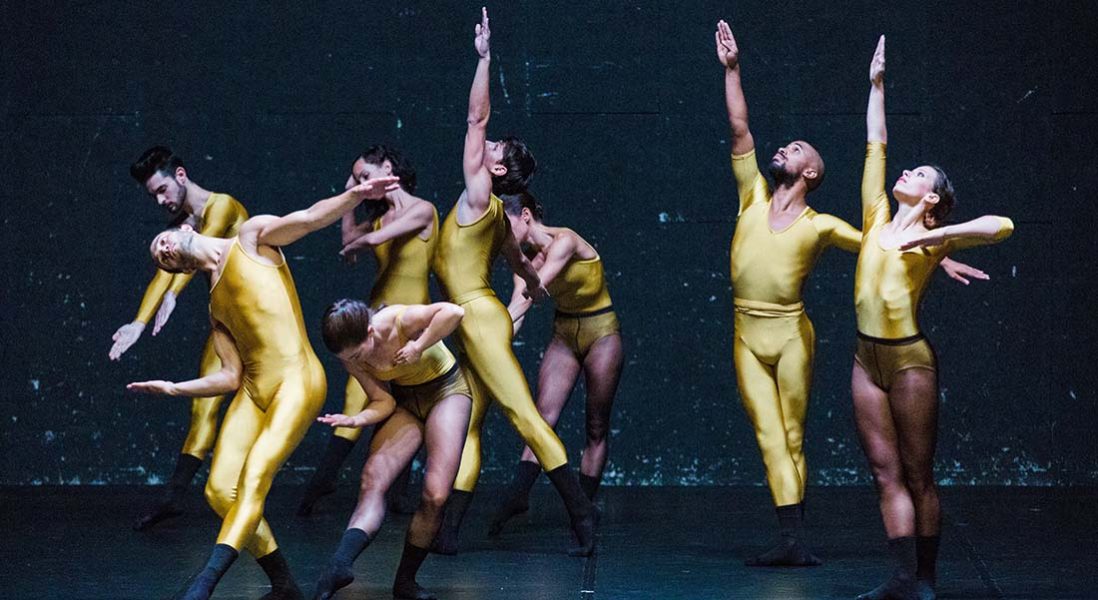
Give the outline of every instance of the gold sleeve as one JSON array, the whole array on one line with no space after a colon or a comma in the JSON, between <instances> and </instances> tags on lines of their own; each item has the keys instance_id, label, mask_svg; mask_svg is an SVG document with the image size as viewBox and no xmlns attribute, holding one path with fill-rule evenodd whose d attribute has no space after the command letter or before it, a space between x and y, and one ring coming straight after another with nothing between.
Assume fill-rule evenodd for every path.
<instances>
[{"instance_id":1,"label":"gold sleeve","mask_svg":"<svg viewBox=\"0 0 1098 600\"><path fill-rule=\"evenodd\" d=\"M739 200L739 209L738 214L742 214L749 206L759 201L765 201L768 196L767 184L759 170L755 150L742 155L731 155L731 162L732 170L736 181Z\"/></svg>"},{"instance_id":2,"label":"gold sleeve","mask_svg":"<svg viewBox=\"0 0 1098 600\"><path fill-rule=\"evenodd\" d=\"M817 225L818 230L826 241L827 246L834 246L845 251L856 254L861 250L862 232L840 218L827 214L821 214L813 219L813 223Z\"/></svg>"},{"instance_id":3,"label":"gold sleeve","mask_svg":"<svg viewBox=\"0 0 1098 600\"><path fill-rule=\"evenodd\" d=\"M1011 236L1014 230L1014 225L1012 219L1005 217L997 216L996 218L1000 221L1000 225L999 229L994 236L990 237L969 236L951 239L947 244L949 251L958 250L984 245L994 244L1002 241Z\"/></svg>"},{"instance_id":4,"label":"gold sleeve","mask_svg":"<svg viewBox=\"0 0 1098 600\"><path fill-rule=\"evenodd\" d=\"M157 272L148 286L142 299L135 321L145 324L152 319L158 308L165 293L168 289L173 279L173 274L157 268Z\"/></svg>"},{"instance_id":5,"label":"gold sleeve","mask_svg":"<svg viewBox=\"0 0 1098 600\"><path fill-rule=\"evenodd\" d=\"M863 219L862 230L867 232L874 227L886 224L891 219L888 196L885 190L886 144L882 142L869 142L866 146L866 154L861 187L861 195Z\"/></svg>"}]
</instances>

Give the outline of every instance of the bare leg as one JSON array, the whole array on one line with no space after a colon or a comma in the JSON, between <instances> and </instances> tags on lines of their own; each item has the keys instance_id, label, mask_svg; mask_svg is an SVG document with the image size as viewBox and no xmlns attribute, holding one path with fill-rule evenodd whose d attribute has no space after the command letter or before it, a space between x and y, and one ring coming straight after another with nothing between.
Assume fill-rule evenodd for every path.
<instances>
[{"instance_id":1,"label":"bare leg","mask_svg":"<svg viewBox=\"0 0 1098 600\"><path fill-rule=\"evenodd\" d=\"M454 395L443 399L431 411L426 422L425 435L428 460L425 471L423 491L420 506L413 517L407 533L404 552L395 578L393 590L394 597L419 599L434 598L416 583L415 577L441 524L443 508L453 486L460 463L471 413L471 399L463 395Z\"/></svg>"},{"instance_id":2,"label":"bare leg","mask_svg":"<svg viewBox=\"0 0 1098 600\"><path fill-rule=\"evenodd\" d=\"M423 439L422 424L405 409L398 407L391 417L377 428L371 442L370 453L362 472L359 499L339 546L317 584L315 598L330 599L335 591L350 584L354 579L352 568L353 562L379 530L385 515L386 506L385 493L407 463L413 458Z\"/></svg>"},{"instance_id":3,"label":"bare leg","mask_svg":"<svg viewBox=\"0 0 1098 600\"><path fill-rule=\"evenodd\" d=\"M587 441L581 464L581 484L584 477L589 478L593 484L592 489L584 491L593 498L608 459L609 443L608 435L613 402L620 379L623 363L622 339L618 333L600 339L593 344L584 360L584 370L587 395L586 400L586 429Z\"/></svg>"},{"instance_id":4,"label":"bare leg","mask_svg":"<svg viewBox=\"0 0 1098 600\"><path fill-rule=\"evenodd\" d=\"M862 366L856 362L852 374L852 386L855 422L862 448L867 457L879 495L879 505L891 551L898 566L890 579L873 590L859 596L857 600L917 599L914 576L914 550L915 516L913 501L905 483L897 431L887 393L875 385Z\"/></svg>"}]
</instances>

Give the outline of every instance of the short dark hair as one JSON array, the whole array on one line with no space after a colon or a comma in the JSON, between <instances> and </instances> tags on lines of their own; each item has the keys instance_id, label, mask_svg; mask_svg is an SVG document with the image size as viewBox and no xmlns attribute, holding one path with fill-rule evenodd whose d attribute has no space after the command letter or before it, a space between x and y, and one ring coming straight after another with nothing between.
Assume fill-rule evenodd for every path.
<instances>
[{"instance_id":1,"label":"short dark hair","mask_svg":"<svg viewBox=\"0 0 1098 600\"><path fill-rule=\"evenodd\" d=\"M947 218L954 208L956 203L954 187L943 169L935 165L930 165L936 173L936 179L932 191L939 196L938 202L930 208L924 216L924 225L928 228L933 229L944 225Z\"/></svg>"},{"instance_id":2,"label":"short dark hair","mask_svg":"<svg viewBox=\"0 0 1098 600\"><path fill-rule=\"evenodd\" d=\"M359 344L366 339L370 322L375 313L362 301L351 299L339 299L326 309L322 318L322 337L326 347L332 352L337 354L348 348Z\"/></svg>"},{"instance_id":3,"label":"short dark hair","mask_svg":"<svg viewBox=\"0 0 1098 600\"><path fill-rule=\"evenodd\" d=\"M148 149L130 166L130 174L138 183L143 184L158 171L170 175L179 167L184 167L183 160L168 147L158 145Z\"/></svg>"},{"instance_id":4,"label":"short dark hair","mask_svg":"<svg viewBox=\"0 0 1098 600\"><path fill-rule=\"evenodd\" d=\"M535 159L525 143L520 139L514 136L506 136L499 141L504 145L503 157L500 162L508 171L502 176L492 176L493 193L498 195L519 193L527 188L537 168L537 164Z\"/></svg>"},{"instance_id":5,"label":"short dark hair","mask_svg":"<svg viewBox=\"0 0 1098 600\"><path fill-rule=\"evenodd\" d=\"M408 193L414 193L417 185L417 177L415 168L403 154L393 147L378 144L369 147L359 157L367 163L374 165L381 165L384 161L388 160L392 166L393 175L399 178L401 187Z\"/></svg>"},{"instance_id":6,"label":"short dark hair","mask_svg":"<svg viewBox=\"0 0 1098 600\"><path fill-rule=\"evenodd\" d=\"M544 220L544 210L542 206L528 190L524 190L515 194L504 194L499 196L503 203L505 212L514 216L519 216L524 208L529 210L534 219L540 222Z\"/></svg>"}]
</instances>

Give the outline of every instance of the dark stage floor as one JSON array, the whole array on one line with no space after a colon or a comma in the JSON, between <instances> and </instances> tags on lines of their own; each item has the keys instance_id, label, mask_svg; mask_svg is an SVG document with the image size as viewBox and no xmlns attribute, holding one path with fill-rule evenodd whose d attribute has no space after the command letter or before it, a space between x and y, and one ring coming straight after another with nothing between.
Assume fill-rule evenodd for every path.
<instances>
[{"instance_id":1,"label":"dark stage floor","mask_svg":"<svg viewBox=\"0 0 1098 600\"><path fill-rule=\"evenodd\" d=\"M825 565L811 570L746 569L741 560L763 549L775 529L768 493L764 488L608 488L602 494L603 521L598 554L590 559L568 558L563 511L549 486L536 489L534 509L497 540L485 539L487 514L496 496L491 489L479 491L464 531L462 554L456 557L430 557L419 580L443 598L456 600L491 599L799 599L850 598L879 582L889 572L873 491L865 488L813 488L809 500L810 531ZM130 532L130 522L156 491L151 487L0 488L3 534L0 538L0 598L58 598L145 599L170 597L204 561L216 535L217 522L194 487L190 512L149 534ZM1098 488L945 488L943 492L946 520L940 570L940 598L1098 598L1098 510ZM276 488L268 504L268 517L297 577L311 594L313 582L336 544L355 498L353 486L346 486L307 520L292 515L300 488ZM337 597L390 599L388 591L409 517L395 516L356 564L357 580ZM255 599L264 593L265 577L246 554L222 581L215 598Z\"/></svg>"}]
</instances>

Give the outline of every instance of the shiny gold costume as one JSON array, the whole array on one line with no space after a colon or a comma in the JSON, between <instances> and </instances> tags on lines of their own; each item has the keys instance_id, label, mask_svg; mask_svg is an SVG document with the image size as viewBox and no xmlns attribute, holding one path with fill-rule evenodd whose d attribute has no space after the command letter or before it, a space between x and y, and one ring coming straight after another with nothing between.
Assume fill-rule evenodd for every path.
<instances>
[{"instance_id":1,"label":"shiny gold costume","mask_svg":"<svg viewBox=\"0 0 1098 600\"><path fill-rule=\"evenodd\" d=\"M243 381L228 409L216 446L206 489L207 501L223 520L217 543L231 546L238 551L245 546L255 557L263 557L278 548L263 514L265 499L275 475L305 435L326 399L326 375L308 340L296 290L286 261L275 267L248 255L235 238L229 248L221 273L210 291L210 317L230 334L243 364Z\"/></svg>"},{"instance_id":2,"label":"shiny gold costume","mask_svg":"<svg viewBox=\"0 0 1098 600\"><path fill-rule=\"evenodd\" d=\"M224 396L198 397L192 400L189 430L181 452L203 460L213 448L216 438L218 412ZM206 202L196 230L203 235L219 238L228 238L236 236L239 228L249 217L243 205L230 195L212 192ZM147 324L155 315L166 292L170 291L178 296L193 277L193 273L172 274L159 269L146 290L135 320ZM200 361L199 378L220 370L221 364L215 352L211 334L205 343Z\"/></svg>"},{"instance_id":3,"label":"shiny gold costume","mask_svg":"<svg viewBox=\"0 0 1098 600\"><path fill-rule=\"evenodd\" d=\"M473 223L462 225L457 222L457 207L451 210L442 227L438 249L433 262L435 272L449 300L464 307L465 315L457 331L474 394L472 416L459 470L454 486L457 490L470 492L474 489L480 470L480 433L490 397L499 404L508 420L534 453L544 470L550 471L567 463L567 455L563 444L537 411L523 372L511 348L513 328L509 313L496 297L491 287L490 269L507 235L511 235L500 198L492 195L484 214Z\"/></svg>"},{"instance_id":4,"label":"shiny gold costume","mask_svg":"<svg viewBox=\"0 0 1098 600\"><path fill-rule=\"evenodd\" d=\"M870 141L867 145L861 190L864 234L855 277L855 300L859 340L856 359L882 389L889 389L894 373L911 368L937 369L933 351L921 334L917 319L917 311L930 276L944 257L957 250L1000 241L1011 235L1014 226L1010 219L999 217L1001 224L998 232L993 238L973 237L951 239L940 245L905 250L881 248L879 238L881 231L891 220L891 208L885 188L886 143Z\"/></svg>"},{"instance_id":5,"label":"shiny gold costume","mask_svg":"<svg viewBox=\"0 0 1098 600\"><path fill-rule=\"evenodd\" d=\"M574 259L546 286L557 307L553 325L553 335L567 346L576 357L582 360L595 342L602 338L619 333L620 327L607 287L601 257L597 256L592 259Z\"/></svg>"},{"instance_id":6,"label":"shiny gold costume","mask_svg":"<svg viewBox=\"0 0 1098 600\"><path fill-rule=\"evenodd\" d=\"M808 208L790 224L779 231L771 230L768 217L771 194L766 181L759 171L755 151L732 157L732 169L736 179L740 203L738 219L731 247L731 274L734 292L735 318L734 360L739 390L746 411L754 426L773 499L777 506L793 505L803 501L807 472L803 449L803 432L812 379L815 336L812 324L805 313L801 299L804 282L822 252L831 245L853 253L859 249L861 238L859 231L840 219Z\"/></svg>"},{"instance_id":7,"label":"shiny gold costume","mask_svg":"<svg viewBox=\"0 0 1098 600\"><path fill-rule=\"evenodd\" d=\"M467 382L464 372L454 356L441 340L425 350L417 362L403 365L393 365L387 369L377 369L366 363L360 364L369 374L380 381L390 383L390 391L399 405L421 420L425 422L431 409L442 400L451 395L463 395L472 399L472 394ZM402 318L406 306L396 315L395 324L401 347L409 341L403 331Z\"/></svg>"},{"instance_id":8,"label":"shiny gold costume","mask_svg":"<svg viewBox=\"0 0 1098 600\"><path fill-rule=\"evenodd\" d=\"M413 232L401 237L389 240L374 247L374 253L377 260L377 272L370 296L370 306L376 308L382 305L392 305L429 304L428 278L431 261L438 241L438 214L432 205L433 221L430 236L425 240L419 237L418 232ZM357 381L350 376L346 382L343 414L354 415L362 411L367 403L367 396ZM352 442L357 441L363 432L362 428L340 428L335 429L334 434ZM382 227L382 218L378 217L373 224L374 232Z\"/></svg>"}]
</instances>

